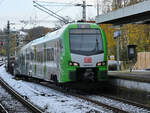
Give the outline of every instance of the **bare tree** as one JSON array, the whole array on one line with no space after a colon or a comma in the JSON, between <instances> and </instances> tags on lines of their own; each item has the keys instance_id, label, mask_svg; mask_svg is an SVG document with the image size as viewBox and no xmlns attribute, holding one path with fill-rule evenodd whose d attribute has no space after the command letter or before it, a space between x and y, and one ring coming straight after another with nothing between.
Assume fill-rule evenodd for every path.
<instances>
[{"instance_id":1,"label":"bare tree","mask_svg":"<svg viewBox=\"0 0 150 113\"><path fill-rule=\"evenodd\" d=\"M45 35L46 33L51 31L51 29L49 28L38 26L40 27L36 27L28 30L27 40L28 39L33 40L37 38L39 38Z\"/></svg>"},{"instance_id":2,"label":"bare tree","mask_svg":"<svg viewBox=\"0 0 150 113\"><path fill-rule=\"evenodd\" d=\"M100 8L101 6L102 12L103 13L107 13L111 11L112 9L112 0L102 0L101 3Z\"/></svg>"}]
</instances>

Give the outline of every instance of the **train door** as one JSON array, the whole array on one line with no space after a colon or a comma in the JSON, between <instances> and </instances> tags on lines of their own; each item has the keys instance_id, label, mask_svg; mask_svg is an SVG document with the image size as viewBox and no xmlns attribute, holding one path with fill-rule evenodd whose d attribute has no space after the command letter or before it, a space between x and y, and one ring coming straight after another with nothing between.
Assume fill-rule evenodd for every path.
<instances>
[{"instance_id":1,"label":"train door","mask_svg":"<svg viewBox=\"0 0 150 113\"><path fill-rule=\"evenodd\" d=\"M26 70L25 69L25 74L28 75L29 67L29 54L26 48L26 53L25 57L26 55L25 60L26 58L25 62L25 66Z\"/></svg>"},{"instance_id":2,"label":"train door","mask_svg":"<svg viewBox=\"0 0 150 113\"><path fill-rule=\"evenodd\" d=\"M32 48L31 46L30 57L30 62L29 71L29 75L32 76L34 71L34 62L33 64L34 60L34 53Z\"/></svg>"},{"instance_id":3,"label":"train door","mask_svg":"<svg viewBox=\"0 0 150 113\"><path fill-rule=\"evenodd\" d=\"M43 69L43 58L42 60L43 56L42 45L41 43L39 46L38 44L37 53L37 75L38 77L43 79L43 72L41 71L43 71L42 67Z\"/></svg>"},{"instance_id":4,"label":"train door","mask_svg":"<svg viewBox=\"0 0 150 113\"><path fill-rule=\"evenodd\" d=\"M44 43L44 56L43 69L43 78L46 79L47 79L46 74L47 76L47 64L46 66L47 62L47 53L46 48L47 50L47 45L48 44Z\"/></svg>"},{"instance_id":5,"label":"train door","mask_svg":"<svg viewBox=\"0 0 150 113\"><path fill-rule=\"evenodd\" d=\"M21 72L24 76L26 70L25 69L25 53L22 53L22 56L21 61L22 59L21 66Z\"/></svg>"},{"instance_id":6,"label":"train door","mask_svg":"<svg viewBox=\"0 0 150 113\"><path fill-rule=\"evenodd\" d=\"M62 40L60 38L57 42L57 44L56 49L57 47L56 51L55 62L57 66L57 71L56 69L57 74L56 74L57 76L57 80L59 80L60 76L60 57L62 44L61 42Z\"/></svg>"},{"instance_id":7,"label":"train door","mask_svg":"<svg viewBox=\"0 0 150 113\"><path fill-rule=\"evenodd\" d=\"M34 55L33 66L34 70L33 68L34 71L33 72L34 74L32 75L36 77L37 75L37 63L36 65L37 59L37 48L38 47L34 46Z\"/></svg>"}]
</instances>

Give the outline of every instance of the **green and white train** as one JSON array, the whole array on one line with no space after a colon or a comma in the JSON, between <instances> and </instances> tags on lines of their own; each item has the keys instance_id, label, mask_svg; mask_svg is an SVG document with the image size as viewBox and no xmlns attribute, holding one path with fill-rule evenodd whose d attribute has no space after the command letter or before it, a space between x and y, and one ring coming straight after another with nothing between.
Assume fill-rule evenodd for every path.
<instances>
[{"instance_id":1,"label":"green and white train","mask_svg":"<svg viewBox=\"0 0 150 113\"><path fill-rule=\"evenodd\" d=\"M107 72L107 44L106 37L104 32L98 25L90 23L72 23L67 25L56 31L49 33L46 35L31 42L26 45L19 51L17 56L16 58L15 65L14 74L20 76L28 76L46 80L47 81L49 81L61 83L80 82L85 81L93 81L95 82L104 81L108 79Z\"/></svg>"}]
</instances>

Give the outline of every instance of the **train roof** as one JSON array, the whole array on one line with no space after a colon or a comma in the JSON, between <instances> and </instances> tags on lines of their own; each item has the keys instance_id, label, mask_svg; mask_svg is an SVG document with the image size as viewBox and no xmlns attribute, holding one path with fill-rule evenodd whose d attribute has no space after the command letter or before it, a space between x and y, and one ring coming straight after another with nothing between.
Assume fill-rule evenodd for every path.
<instances>
[{"instance_id":1,"label":"train roof","mask_svg":"<svg viewBox=\"0 0 150 113\"><path fill-rule=\"evenodd\" d=\"M27 48L31 46L37 45L38 44L43 43L47 41L55 39L61 36L65 29L70 26L78 25L82 24L89 25L93 25L99 27L97 24L93 23L87 23L80 22L76 23L71 23L64 26L60 29L53 32L50 32L45 35L45 36L38 38L30 42L23 47L22 50Z\"/></svg>"},{"instance_id":2,"label":"train roof","mask_svg":"<svg viewBox=\"0 0 150 113\"><path fill-rule=\"evenodd\" d=\"M31 46L37 45L38 44L43 43L50 40L54 39L61 35L63 31L61 30L63 29L58 29L60 30L55 30L57 31L47 33L45 36L38 38L32 41L25 45L22 49L25 49Z\"/></svg>"}]
</instances>

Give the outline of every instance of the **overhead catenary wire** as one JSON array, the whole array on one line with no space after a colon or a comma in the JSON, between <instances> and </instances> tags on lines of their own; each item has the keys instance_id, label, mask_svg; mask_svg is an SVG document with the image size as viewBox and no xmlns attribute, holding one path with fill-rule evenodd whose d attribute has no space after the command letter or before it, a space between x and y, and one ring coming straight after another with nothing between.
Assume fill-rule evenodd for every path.
<instances>
[{"instance_id":1,"label":"overhead catenary wire","mask_svg":"<svg viewBox=\"0 0 150 113\"><path fill-rule=\"evenodd\" d=\"M62 3L58 2L60 3L56 2L52 2L40 1L39 2L43 3L43 2L47 4L48 2L48 4L51 3L66 4L68 5L59 5L57 6L61 6L63 7L59 9L54 12L57 13L69 7L65 7L70 5L71 7L73 6L69 4L74 4L74 0L70 1L72 2L66 3ZM46 5L49 6L54 6L55 7L57 5ZM44 6L46 6L45 4ZM47 17L48 17L48 16L47 15Z\"/></svg>"},{"instance_id":2,"label":"overhead catenary wire","mask_svg":"<svg viewBox=\"0 0 150 113\"><path fill-rule=\"evenodd\" d=\"M49 4L49 3L54 4L58 4L63 5L61 4L68 5L75 5L71 3L73 2L66 3L60 2L54 2L42 1L37 1L37 2Z\"/></svg>"},{"instance_id":3,"label":"overhead catenary wire","mask_svg":"<svg viewBox=\"0 0 150 113\"><path fill-rule=\"evenodd\" d=\"M79 6L83 8L82 13L82 20L85 21L86 21L86 7L89 6L94 6L92 5L87 5L85 0L83 0L83 3L82 4L78 3L75 4L71 3L61 3L59 2L60 3L56 2L40 1L36 1L38 2L32 1L38 5L40 5L40 7L41 7L49 11L56 16L58 16L58 17L63 19L64 20L68 23L68 20L67 20L59 15L58 15L54 12L43 6ZM41 4L40 4L36 2L45 3L41 5Z\"/></svg>"},{"instance_id":4,"label":"overhead catenary wire","mask_svg":"<svg viewBox=\"0 0 150 113\"><path fill-rule=\"evenodd\" d=\"M64 20L61 19L54 15L43 9L35 5L33 6L35 7L48 14L58 19L59 20L64 22L65 24Z\"/></svg>"},{"instance_id":5,"label":"overhead catenary wire","mask_svg":"<svg viewBox=\"0 0 150 113\"><path fill-rule=\"evenodd\" d=\"M62 20L64 19L65 20L64 18L56 14L57 14L47 8L42 6L43 6L35 2L34 3L36 3L37 5L34 5L34 7L40 8L39 9L42 9L42 11L44 10L44 11L47 10L46 12L48 12L48 14L50 14L51 16L53 16L58 19L57 19ZM51 13L49 13L50 11ZM51 14L51 13L53 13ZM43 8L43 9L42 8ZM61 19L62 18L62 19Z\"/></svg>"},{"instance_id":6,"label":"overhead catenary wire","mask_svg":"<svg viewBox=\"0 0 150 113\"><path fill-rule=\"evenodd\" d=\"M67 20L54 12L47 8L34 1L33 2L33 3L37 4L33 6L43 11L56 18L59 19L59 20L64 22L65 24L68 23L68 20Z\"/></svg>"},{"instance_id":7,"label":"overhead catenary wire","mask_svg":"<svg viewBox=\"0 0 150 113\"><path fill-rule=\"evenodd\" d=\"M54 5L55 4L60 4L57 6L62 6L63 7L59 9L54 12L57 13L69 7L70 7L74 6L75 3L74 2L76 1L72 0L71 2L67 3L62 3L58 2L60 3L56 2L52 2L40 1L39 2L43 3L43 2L47 4L52 3L53 3L54 4L53 5L43 5L46 6L52 6L56 7L56 5ZM60 5L63 4L64 4L64 5ZM65 6L69 6L67 7ZM65 5L65 4L66 4L66 5Z\"/></svg>"}]
</instances>

